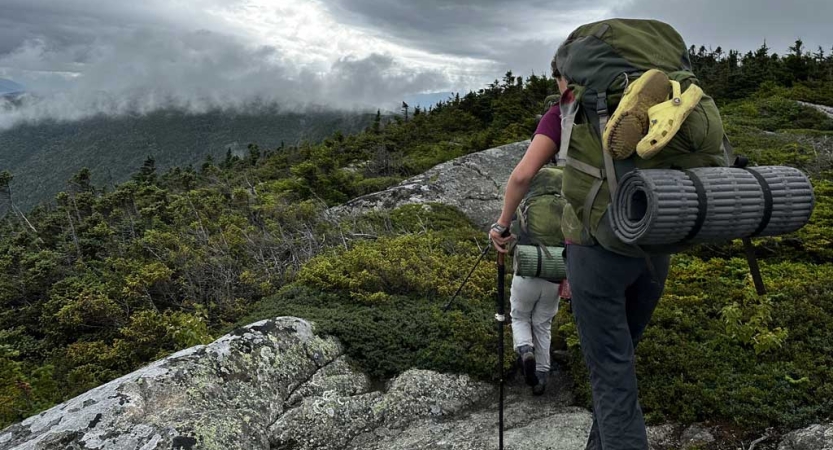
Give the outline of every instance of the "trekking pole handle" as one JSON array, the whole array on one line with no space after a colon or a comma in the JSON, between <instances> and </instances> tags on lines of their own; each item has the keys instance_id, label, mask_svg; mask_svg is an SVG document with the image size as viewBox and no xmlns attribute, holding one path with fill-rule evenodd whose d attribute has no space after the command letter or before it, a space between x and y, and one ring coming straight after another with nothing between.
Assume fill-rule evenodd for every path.
<instances>
[{"instance_id":1,"label":"trekking pole handle","mask_svg":"<svg viewBox=\"0 0 833 450\"><path fill-rule=\"evenodd\" d=\"M505 253L498 252L497 259L497 263L500 267L504 265L505 257ZM507 228L501 233L501 237L509 237L511 234L510 230Z\"/></svg>"}]
</instances>

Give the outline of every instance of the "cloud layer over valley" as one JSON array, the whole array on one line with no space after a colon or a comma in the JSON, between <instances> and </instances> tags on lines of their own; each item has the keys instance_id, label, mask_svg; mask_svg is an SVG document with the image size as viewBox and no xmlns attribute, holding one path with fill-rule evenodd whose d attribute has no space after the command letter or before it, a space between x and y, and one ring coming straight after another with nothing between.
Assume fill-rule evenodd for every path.
<instances>
[{"instance_id":1,"label":"cloud layer over valley","mask_svg":"<svg viewBox=\"0 0 833 450\"><path fill-rule=\"evenodd\" d=\"M558 43L578 24L614 16L636 17L653 16L675 24L690 44L720 45L745 51L767 39L774 51L781 53L801 31L810 47L833 44L826 26L816 18L833 14L829 1L805 0L809 7L826 9L830 14L806 14L795 4L789 13L770 0L764 9L754 9L751 1L700 6L680 16L682 10L653 0L601 1L589 6L576 2L531 0L466 2L459 0L429 0L423 3L403 0L186 0L126 2L98 0L1 0L0 5L0 77L23 84L29 93L19 106L0 107L0 129L36 119L78 119L98 114L139 114L164 107L194 111L251 108L253 104L271 104L290 110L323 107L343 108L394 108L400 100L422 94L477 89L511 69L521 75L547 72L550 59ZM749 10L755 10L753 22L760 25L787 16L796 18L789 27L728 26Z\"/></svg>"}]
</instances>

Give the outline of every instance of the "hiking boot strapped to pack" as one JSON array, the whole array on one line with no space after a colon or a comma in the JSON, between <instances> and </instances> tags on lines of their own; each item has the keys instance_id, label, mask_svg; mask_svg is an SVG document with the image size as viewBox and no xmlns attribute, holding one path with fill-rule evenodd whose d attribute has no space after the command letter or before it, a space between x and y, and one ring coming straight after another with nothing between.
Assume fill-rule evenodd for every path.
<instances>
[{"instance_id":1,"label":"hiking boot strapped to pack","mask_svg":"<svg viewBox=\"0 0 833 450\"><path fill-rule=\"evenodd\" d=\"M631 156L649 129L649 109L667 100L671 88L667 75L659 70L651 69L626 87L622 99L607 124L603 132L603 141L604 151L608 152L615 160L625 159Z\"/></svg>"}]
</instances>

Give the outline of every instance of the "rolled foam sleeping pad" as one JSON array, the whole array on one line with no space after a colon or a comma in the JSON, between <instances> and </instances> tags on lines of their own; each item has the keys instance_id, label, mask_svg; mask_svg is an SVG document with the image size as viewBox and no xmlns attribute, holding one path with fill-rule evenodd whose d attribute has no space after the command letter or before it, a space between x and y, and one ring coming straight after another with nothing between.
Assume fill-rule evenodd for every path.
<instances>
[{"instance_id":1,"label":"rolled foam sleeping pad","mask_svg":"<svg viewBox=\"0 0 833 450\"><path fill-rule=\"evenodd\" d=\"M685 171L665 169L635 170L622 177L614 200L611 204L611 220L616 236L625 243L650 246L689 243L715 242L757 236L773 236L791 233L803 227L809 221L815 202L812 186L807 176L797 169L783 166L764 166L744 168L716 167L712 168L697 168Z\"/></svg>"},{"instance_id":2,"label":"rolled foam sleeping pad","mask_svg":"<svg viewBox=\"0 0 833 450\"><path fill-rule=\"evenodd\" d=\"M513 260L513 266L514 274L518 276L533 277L545 279L552 282L559 283L566 278L566 267L563 255L564 248L548 246L545 251L541 247L533 245L516 245ZM550 256L546 256L548 252Z\"/></svg>"}]
</instances>

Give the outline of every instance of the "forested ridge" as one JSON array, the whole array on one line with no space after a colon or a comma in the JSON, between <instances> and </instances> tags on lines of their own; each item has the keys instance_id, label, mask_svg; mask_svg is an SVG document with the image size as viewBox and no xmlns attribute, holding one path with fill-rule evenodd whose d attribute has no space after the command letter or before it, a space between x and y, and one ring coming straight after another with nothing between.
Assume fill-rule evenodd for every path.
<instances>
[{"instance_id":1,"label":"forested ridge","mask_svg":"<svg viewBox=\"0 0 833 450\"><path fill-rule=\"evenodd\" d=\"M304 140L317 143L337 130L350 134L362 130L372 120L372 114L364 112L317 111L298 112L284 111L274 106L251 103L238 109L218 109L201 112L187 112L168 108L147 112L108 116L102 114L80 120L65 120L45 119L20 123L9 129L0 130L0 171L8 170L16 175L13 185L16 204L24 210L51 199L64 188L65 182L83 167L89 168L93 182L98 186L111 186L128 180L146 158L153 157L161 170L199 164L208 156L220 159L228 150L237 155L244 155L249 143L255 142L265 147L278 147L282 145L295 145Z\"/></svg>"},{"instance_id":2,"label":"forested ridge","mask_svg":"<svg viewBox=\"0 0 833 450\"><path fill-rule=\"evenodd\" d=\"M494 374L493 323L494 266L483 263L474 274L455 310L445 315L440 310L475 261L485 236L452 207L406 207L342 222L324 213L327 207L388 187L448 159L530 137L546 96L554 92L555 82L546 76L515 77L511 72L480 90L454 96L430 108L411 110L409 118L377 116L365 130L355 134L335 133L318 144L272 147L251 144L241 157L230 152L192 167L159 170L151 157L125 183L95 185L87 168L73 175L54 199L27 211L16 205L18 193L8 188L15 174L3 171L0 182L0 425L12 423L182 348L210 341L235 326L275 315L299 315L341 338L349 354L372 376L385 379L412 366L467 373L489 380ZM785 54L775 54L765 46L745 54L691 47L690 56L704 90L716 98L735 149L757 164L785 164L801 168L812 177L818 202L810 225L791 236L756 240L770 296L756 296L738 243L704 247L675 256L667 292L638 352L642 402L649 421L717 421L755 430L771 426L796 427L833 415L833 291L833 181L833 118L798 101L833 106L833 50L809 52L799 42ZM558 316L554 343L578 355L575 331L567 303ZM582 363L571 365L582 403L587 401Z\"/></svg>"}]
</instances>

